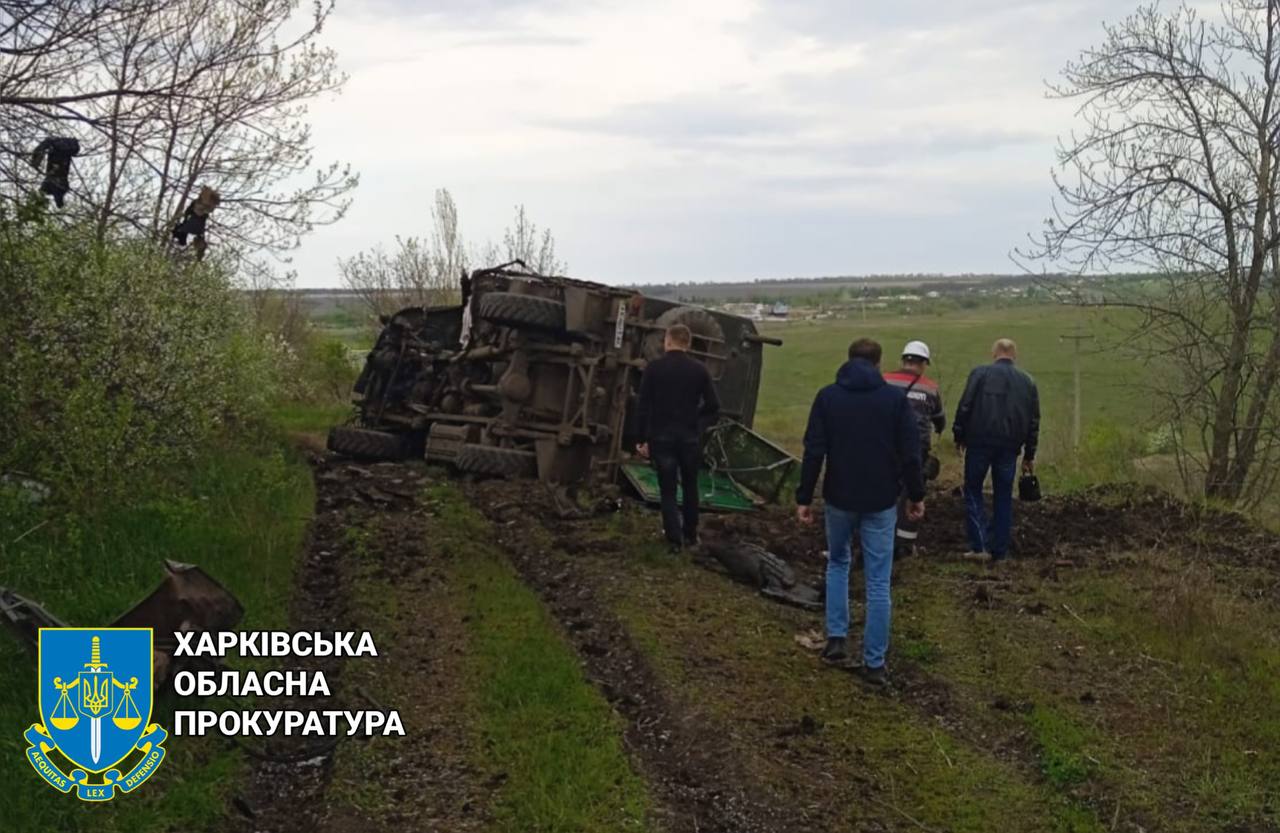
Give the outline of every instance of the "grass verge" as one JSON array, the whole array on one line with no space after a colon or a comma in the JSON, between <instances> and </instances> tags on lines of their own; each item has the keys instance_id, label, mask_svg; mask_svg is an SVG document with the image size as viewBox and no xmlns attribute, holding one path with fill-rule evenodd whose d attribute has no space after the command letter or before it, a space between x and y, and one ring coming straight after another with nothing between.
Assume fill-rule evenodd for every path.
<instances>
[{"instance_id":1,"label":"grass verge","mask_svg":"<svg viewBox=\"0 0 1280 833\"><path fill-rule=\"evenodd\" d=\"M149 591L161 578L163 558L199 564L236 594L247 609L246 628L283 627L293 568L313 502L312 485L307 467L285 455L274 442L263 440L254 447L235 446L211 449L180 475L150 486L127 505L97 508L92 514L69 515L13 502L0 507L0 584L39 601L70 624L106 624ZM35 660L6 632L0 635L0 664L8 670L0 679L0 780L10 785L2 826L6 833L49 830L144 833L165 830L202 831L214 825L224 809L224 790L242 766L240 756L225 747L193 738L171 738L165 765L143 790L105 806L90 806L55 792L42 782L25 759L23 731L38 718ZM166 703L157 703L156 719L166 725Z\"/></svg>"},{"instance_id":2,"label":"grass verge","mask_svg":"<svg viewBox=\"0 0 1280 833\"><path fill-rule=\"evenodd\" d=\"M584 679L578 660L535 594L518 579L509 563L487 543L487 524L448 486L431 495L440 517L432 543L461 556L453 565L453 585L462 589L469 650L465 669L474 694L472 717L481 740L481 765L505 780L492 813L496 829L515 831L607 831L647 829L649 799L642 780L633 772L622 748L620 721L600 694Z\"/></svg>"}]
</instances>

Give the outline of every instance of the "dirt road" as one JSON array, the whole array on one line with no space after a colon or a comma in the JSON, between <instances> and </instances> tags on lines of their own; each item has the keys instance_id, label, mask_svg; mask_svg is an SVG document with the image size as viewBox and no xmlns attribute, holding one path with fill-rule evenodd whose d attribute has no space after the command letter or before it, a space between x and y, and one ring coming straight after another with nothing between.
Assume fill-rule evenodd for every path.
<instances>
[{"instance_id":1,"label":"dirt road","mask_svg":"<svg viewBox=\"0 0 1280 833\"><path fill-rule=\"evenodd\" d=\"M317 463L318 509L292 612L294 622L373 630L386 650L380 661L331 668L340 702L373 701L402 710L410 737L348 742L298 762L261 762L239 799L237 830L341 831L388 823L421 830L644 829L672 831L1103 830L1280 830L1272 787L1280 781L1279 541L1233 517L1190 510L1154 492L1115 489L1019 507L1016 562L996 571L962 565L944 557L963 548L959 499L944 492L931 502L924 554L897 567L891 692L865 692L851 676L824 668L794 637L820 627L818 615L776 605L704 566L664 555L652 513L633 504L579 521L555 521L548 494L530 483L461 483L419 466L363 466L327 459ZM707 533L754 541L785 557L808 579L820 577L824 545L817 529L800 529L781 511L711 520Z\"/></svg>"}]
</instances>

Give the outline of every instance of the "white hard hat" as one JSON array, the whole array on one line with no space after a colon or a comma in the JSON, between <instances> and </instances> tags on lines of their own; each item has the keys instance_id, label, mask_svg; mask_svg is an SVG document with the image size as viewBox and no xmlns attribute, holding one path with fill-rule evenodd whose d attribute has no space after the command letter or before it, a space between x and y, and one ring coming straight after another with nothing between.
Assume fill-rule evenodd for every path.
<instances>
[{"instance_id":1,"label":"white hard hat","mask_svg":"<svg viewBox=\"0 0 1280 833\"><path fill-rule=\"evenodd\" d=\"M903 349L902 353L903 357L917 357L929 361L931 360L929 347L926 343L917 340L908 342Z\"/></svg>"}]
</instances>

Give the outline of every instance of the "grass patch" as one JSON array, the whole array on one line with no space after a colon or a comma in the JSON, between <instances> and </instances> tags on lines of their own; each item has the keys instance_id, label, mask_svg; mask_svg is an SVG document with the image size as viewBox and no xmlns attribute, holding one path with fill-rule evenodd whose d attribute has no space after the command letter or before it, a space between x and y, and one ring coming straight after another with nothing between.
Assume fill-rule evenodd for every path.
<instances>
[{"instance_id":1,"label":"grass patch","mask_svg":"<svg viewBox=\"0 0 1280 833\"><path fill-rule=\"evenodd\" d=\"M900 642L899 650L902 656L914 662L924 665L934 664L941 656L941 647L935 643L925 639L907 639Z\"/></svg>"},{"instance_id":2,"label":"grass patch","mask_svg":"<svg viewBox=\"0 0 1280 833\"><path fill-rule=\"evenodd\" d=\"M332 426L346 423L353 413L353 407L348 403L316 403L294 402L277 406L274 410L274 422L285 432L326 432Z\"/></svg>"},{"instance_id":3,"label":"grass patch","mask_svg":"<svg viewBox=\"0 0 1280 833\"><path fill-rule=\"evenodd\" d=\"M649 800L642 780L632 771L621 744L621 723L600 694L584 679L577 658L534 593L520 581L506 560L487 544L486 524L449 486L435 487L430 496L438 515L436 544L460 556L453 570L453 582L467 589L465 603L469 649L467 672L474 695L474 720L484 752L480 765L506 777L492 815L498 829L514 831L610 831L647 829Z\"/></svg>"},{"instance_id":4,"label":"grass patch","mask_svg":"<svg viewBox=\"0 0 1280 833\"><path fill-rule=\"evenodd\" d=\"M1086 592L1073 591L1092 627L1091 637L1110 655L1139 658L1149 670L1141 678L1150 715L1144 720L1114 727L1120 747L1161 755L1173 772L1159 786L1161 793L1184 794L1196 797L1192 822L1202 826L1280 824L1280 807L1274 802L1274 785L1280 782L1280 637L1280 616L1269 602L1245 599L1232 586L1215 580L1213 570L1205 566L1182 567L1176 572L1141 579L1132 572L1089 580Z\"/></svg>"},{"instance_id":5,"label":"grass patch","mask_svg":"<svg viewBox=\"0 0 1280 833\"><path fill-rule=\"evenodd\" d=\"M1088 753L1089 733L1063 713L1051 707L1037 704L1028 717L1028 722L1039 751L1042 769L1048 782L1061 790L1082 783L1090 778L1098 767L1097 760Z\"/></svg>"},{"instance_id":6,"label":"grass patch","mask_svg":"<svg viewBox=\"0 0 1280 833\"><path fill-rule=\"evenodd\" d=\"M308 470L264 441L260 448L214 448L179 475L138 495L126 506L103 507L92 515L71 516L14 505L0 507L0 584L44 603L49 610L74 625L106 624L149 591L162 577L162 560L167 558L199 564L236 594L247 610L246 629L280 628L286 623L285 605L292 582L292 571L314 497ZM25 759L22 731L38 719L35 661L6 632L0 635L0 663L9 671L0 678L0 779L12 786L5 808L3 830L16 832L52 830L143 833L168 830L201 831L215 826L225 804L225 791L241 768L241 756L198 738L171 738L165 765L142 790L104 806L91 807L54 791L40 780ZM173 729L165 714L173 703L157 703L157 720Z\"/></svg>"}]
</instances>

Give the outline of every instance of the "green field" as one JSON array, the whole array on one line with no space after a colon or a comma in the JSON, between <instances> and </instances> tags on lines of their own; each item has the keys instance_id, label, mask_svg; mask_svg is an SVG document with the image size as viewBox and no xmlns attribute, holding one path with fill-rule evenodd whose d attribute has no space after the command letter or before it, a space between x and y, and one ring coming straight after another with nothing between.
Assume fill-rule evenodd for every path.
<instances>
[{"instance_id":1,"label":"green field","mask_svg":"<svg viewBox=\"0 0 1280 833\"><path fill-rule=\"evenodd\" d=\"M755 428L796 453L800 450L809 408L817 390L833 381L836 370L845 360L849 343L865 335L879 340L885 348L884 370L896 366L898 352L908 340L919 339L929 343L934 360L929 374L939 382L949 423L971 367L990 361L990 346L997 337L1011 337L1019 344L1019 365L1036 377L1041 399L1042 415L1040 460L1048 474L1073 482L1084 476L1124 476L1122 456L1141 453L1145 435L1155 427L1156 417L1132 381L1142 371L1137 363L1105 348L1117 334L1103 313L1056 305L985 308L916 317L884 313L863 318L765 323L763 332L784 340L783 347L767 348ZM1073 346L1059 337L1078 330L1096 337L1085 345L1081 358L1083 443L1079 458L1072 450ZM944 432L944 462L949 457L950 431Z\"/></svg>"}]
</instances>

